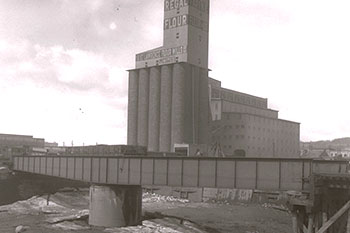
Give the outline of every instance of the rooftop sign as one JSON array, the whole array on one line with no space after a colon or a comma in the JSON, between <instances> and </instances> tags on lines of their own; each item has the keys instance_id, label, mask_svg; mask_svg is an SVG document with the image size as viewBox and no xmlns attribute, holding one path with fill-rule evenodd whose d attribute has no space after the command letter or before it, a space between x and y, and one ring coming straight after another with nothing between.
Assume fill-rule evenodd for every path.
<instances>
[{"instance_id":1,"label":"rooftop sign","mask_svg":"<svg viewBox=\"0 0 350 233\"><path fill-rule=\"evenodd\" d=\"M164 8L166 8L163 10L168 11L182 8L183 7L191 6L203 12L207 12L209 11L209 7L207 3L207 1L203 0L165 0Z\"/></svg>"}]
</instances>

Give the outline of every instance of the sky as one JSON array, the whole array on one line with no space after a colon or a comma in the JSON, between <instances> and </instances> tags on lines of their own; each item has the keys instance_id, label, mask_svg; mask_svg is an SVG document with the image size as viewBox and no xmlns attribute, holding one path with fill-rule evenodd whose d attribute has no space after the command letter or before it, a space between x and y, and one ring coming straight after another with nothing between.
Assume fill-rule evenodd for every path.
<instances>
[{"instance_id":1,"label":"sky","mask_svg":"<svg viewBox=\"0 0 350 233\"><path fill-rule=\"evenodd\" d=\"M126 144L128 69L135 68L135 54L162 46L163 0L0 0L0 133L31 135L64 145L119 144ZM269 108L279 110L280 118L301 123L301 141L327 140L350 136L349 80L350 76L350 1L344 0L211 0L209 60L210 77L221 80L223 87L269 99Z\"/></svg>"}]
</instances>

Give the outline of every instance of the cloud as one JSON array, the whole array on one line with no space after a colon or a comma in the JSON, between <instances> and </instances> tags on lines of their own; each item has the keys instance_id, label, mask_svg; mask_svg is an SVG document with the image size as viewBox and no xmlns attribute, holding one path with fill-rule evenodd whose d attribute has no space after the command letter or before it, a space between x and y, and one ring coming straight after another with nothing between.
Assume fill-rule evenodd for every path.
<instances>
[{"instance_id":1,"label":"cloud","mask_svg":"<svg viewBox=\"0 0 350 233\"><path fill-rule=\"evenodd\" d=\"M282 8L279 7L275 4L264 1L258 1L260 2L252 1L245 1L241 0L229 1L226 0L218 2L212 2L213 7L215 8L217 7L223 9L218 16L220 18L225 17L223 18L242 17L257 25L261 26L265 26L273 24L284 24L289 22L290 18L290 14Z\"/></svg>"},{"instance_id":2,"label":"cloud","mask_svg":"<svg viewBox=\"0 0 350 233\"><path fill-rule=\"evenodd\" d=\"M9 75L13 81L21 82L27 80L32 81L43 87L59 88L71 91L94 91L105 96L125 97L127 94L127 72L110 64L105 60L103 56L87 51L77 49L69 50L65 49L61 46L47 47L36 45L31 45L27 42L21 42L17 44L1 41L2 49L0 50L1 56L0 64L1 68L0 73Z\"/></svg>"},{"instance_id":3,"label":"cloud","mask_svg":"<svg viewBox=\"0 0 350 233\"><path fill-rule=\"evenodd\" d=\"M67 141L72 140L76 141L75 145L85 143L93 144L98 141L102 143L126 143L127 74L123 67L114 66L102 56L93 52L76 49L66 49L61 46L46 47L39 45L33 45L26 41L19 41L12 43L0 40L0 76L2 80L0 84L0 104L5 110L2 114L0 128L6 133L33 134L54 141Z\"/></svg>"},{"instance_id":4,"label":"cloud","mask_svg":"<svg viewBox=\"0 0 350 233\"><path fill-rule=\"evenodd\" d=\"M158 46L162 43L162 19L163 15L162 10L163 1L119 0L94 0L90 1L82 0L67 1L57 0L49 0L45 1L37 0L33 0L29 2L24 2L21 0L4 0L0 2L0 38L11 40L19 38L24 38L35 44L39 44L48 47L59 45L67 49L74 49L78 48L82 50L102 53L106 56L113 57L117 63L126 66L133 66L133 57L135 53L144 51L154 44L154 48ZM114 30L109 29L112 21L119 26ZM151 40L150 44L139 43L140 41ZM152 11L157 7L160 11ZM135 18L141 19L135 22ZM118 56L118 54L123 54L123 56Z\"/></svg>"}]
</instances>

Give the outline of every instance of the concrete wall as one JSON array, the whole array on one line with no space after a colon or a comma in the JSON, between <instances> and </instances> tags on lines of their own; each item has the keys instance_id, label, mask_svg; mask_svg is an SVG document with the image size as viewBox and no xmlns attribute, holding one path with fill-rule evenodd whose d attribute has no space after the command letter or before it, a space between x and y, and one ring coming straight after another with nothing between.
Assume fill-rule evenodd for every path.
<instances>
[{"instance_id":1,"label":"concrete wall","mask_svg":"<svg viewBox=\"0 0 350 233\"><path fill-rule=\"evenodd\" d=\"M172 65L165 65L161 67L161 92L160 90L161 95L160 100L160 128L159 147L159 151L166 152L170 152L171 148L171 131L172 101Z\"/></svg>"},{"instance_id":2,"label":"concrete wall","mask_svg":"<svg viewBox=\"0 0 350 233\"><path fill-rule=\"evenodd\" d=\"M139 83L138 75L138 71L136 70L132 70L130 71L129 72L129 76L128 107L128 127L127 144L130 145L137 145L137 139L138 111L138 81Z\"/></svg>"},{"instance_id":3,"label":"concrete wall","mask_svg":"<svg viewBox=\"0 0 350 233\"><path fill-rule=\"evenodd\" d=\"M202 69L200 70L199 97L199 114L199 133L198 144L207 144L208 142L209 119L209 98L208 87L209 89L208 82L208 70Z\"/></svg>"},{"instance_id":4,"label":"concrete wall","mask_svg":"<svg viewBox=\"0 0 350 233\"><path fill-rule=\"evenodd\" d=\"M149 69L140 69L139 73L139 77L138 108L138 131L137 144L143 146L148 146L148 128L149 98Z\"/></svg>"},{"instance_id":5,"label":"concrete wall","mask_svg":"<svg viewBox=\"0 0 350 233\"><path fill-rule=\"evenodd\" d=\"M173 78L172 101L172 123L171 134L172 132L171 139L171 144L172 148L175 143L184 143L185 135L185 102L189 100L186 97L185 87L186 72L186 68L184 64L175 64L173 70Z\"/></svg>"},{"instance_id":6,"label":"concrete wall","mask_svg":"<svg viewBox=\"0 0 350 233\"><path fill-rule=\"evenodd\" d=\"M148 128L148 151L159 151L159 143L160 121L160 95L161 77L160 68L158 67L152 67L150 70L150 76L149 99L149 114L148 121L149 119Z\"/></svg>"},{"instance_id":7,"label":"concrete wall","mask_svg":"<svg viewBox=\"0 0 350 233\"><path fill-rule=\"evenodd\" d=\"M128 144L133 145L148 146L148 151L161 152L168 152L173 151L174 144L180 144L184 143L193 144L208 144L209 105L208 82L208 71L199 67L191 65L187 63L177 63L173 65L166 65L144 69L130 71L129 78L128 135Z\"/></svg>"}]
</instances>

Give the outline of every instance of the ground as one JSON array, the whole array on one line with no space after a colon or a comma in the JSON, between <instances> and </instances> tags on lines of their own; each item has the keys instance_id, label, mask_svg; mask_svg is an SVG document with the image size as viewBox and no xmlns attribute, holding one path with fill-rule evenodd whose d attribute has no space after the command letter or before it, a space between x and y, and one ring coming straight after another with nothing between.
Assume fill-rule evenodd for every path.
<instances>
[{"instance_id":1,"label":"ground","mask_svg":"<svg viewBox=\"0 0 350 233\"><path fill-rule=\"evenodd\" d=\"M48 207L46 204L46 197L34 197L28 200L0 207L0 233L8 233L15 232L15 228L20 225L30 227L24 232L31 233L53 233L74 232L78 233L89 232L95 233L106 232L206 232L255 233L291 233L291 219L288 212L266 207L260 204L229 204L207 203L191 203L186 200L160 196L153 194L144 194L143 199L143 208L144 216L149 220L144 220L142 226L130 227L119 229L92 228L88 226L86 218L88 206L88 190L78 191L74 191L61 193L57 193L51 197L51 201ZM81 216L80 220L72 220L71 216ZM68 216L69 221L63 221Z\"/></svg>"}]
</instances>

